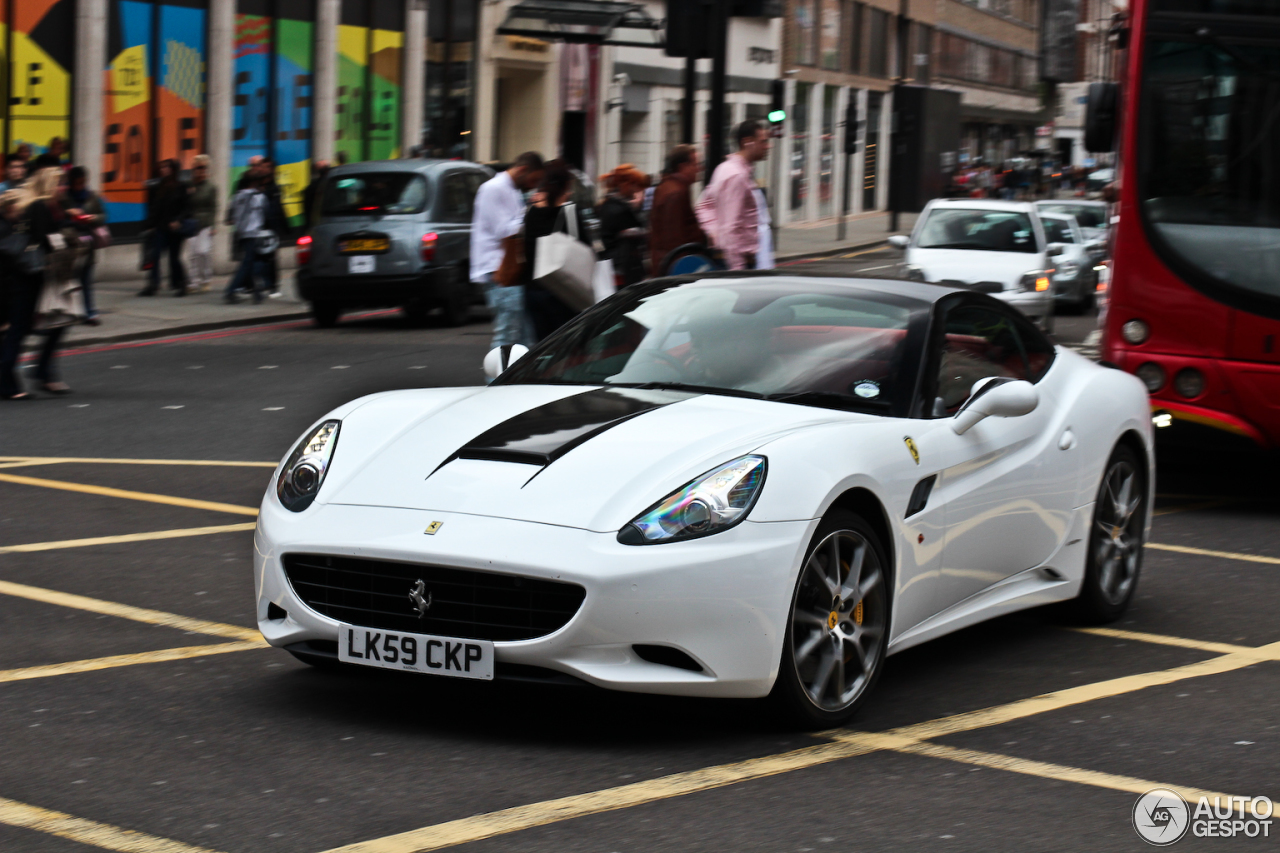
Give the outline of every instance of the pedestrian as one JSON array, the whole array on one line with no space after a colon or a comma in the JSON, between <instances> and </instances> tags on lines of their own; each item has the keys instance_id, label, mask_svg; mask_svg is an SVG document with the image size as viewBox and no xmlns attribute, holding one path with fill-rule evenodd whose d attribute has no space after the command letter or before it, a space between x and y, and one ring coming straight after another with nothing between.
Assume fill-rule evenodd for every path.
<instances>
[{"instance_id":1,"label":"pedestrian","mask_svg":"<svg viewBox=\"0 0 1280 853\"><path fill-rule=\"evenodd\" d=\"M80 272L80 284L86 315L85 323L94 326L101 325L93 298L93 279L95 268L98 232L107 222L106 208L99 195L88 188L86 168L74 165L67 171L67 186L60 201L63 209L78 232L87 249Z\"/></svg>"},{"instance_id":2,"label":"pedestrian","mask_svg":"<svg viewBox=\"0 0 1280 853\"><path fill-rule=\"evenodd\" d=\"M0 194L20 186L27 178L28 160L15 152L6 159L5 168L5 180L0 183Z\"/></svg>"},{"instance_id":3,"label":"pedestrian","mask_svg":"<svg viewBox=\"0 0 1280 853\"><path fill-rule=\"evenodd\" d=\"M151 230L152 250L154 263L150 270L148 283L138 296L154 296L159 291L161 276L161 258L168 255L170 288L174 296L184 296L186 292L186 277L182 259L184 221L189 217L187 189L178 178L179 165L176 160L166 159L157 164L157 176L149 187L147 223Z\"/></svg>"},{"instance_id":4,"label":"pedestrian","mask_svg":"<svg viewBox=\"0 0 1280 853\"><path fill-rule=\"evenodd\" d=\"M756 121L748 120L737 126L734 136L739 149L729 156L715 169L710 182L696 205L695 212L704 232L723 253L726 265L730 270L773 268L772 238L766 201L752 174L754 164L766 158L769 151L769 130Z\"/></svg>"},{"instance_id":5,"label":"pedestrian","mask_svg":"<svg viewBox=\"0 0 1280 853\"><path fill-rule=\"evenodd\" d=\"M274 299L282 296L279 287L278 252L279 247L289 231L288 221L283 209L282 192L276 180L274 161L269 157L263 157L259 165L262 181L260 189L267 199L266 219L263 229L271 233L271 238L264 237L258 244L267 279L267 296Z\"/></svg>"},{"instance_id":6,"label":"pedestrian","mask_svg":"<svg viewBox=\"0 0 1280 853\"><path fill-rule=\"evenodd\" d=\"M517 235L523 226L525 214L524 192L537 187L542 181L545 169L541 154L530 151L520 155L509 168L482 184L475 196L470 240L470 280L484 288L486 302L494 317L492 347L514 344L530 345L533 336L525 313L525 288L519 280L504 285L497 282L495 274L503 262L508 239Z\"/></svg>"},{"instance_id":7,"label":"pedestrian","mask_svg":"<svg viewBox=\"0 0 1280 853\"><path fill-rule=\"evenodd\" d=\"M215 232L218 200L217 188L208 178L211 159L208 155L202 154L193 158L192 179L188 189L188 205L191 217L198 225L199 231L188 240L188 263L191 279L190 292L205 292L209 290L213 270L212 261L213 237Z\"/></svg>"},{"instance_id":8,"label":"pedestrian","mask_svg":"<svg viewBox=\"0 0 1280 853\"><path fill-rule=\"evenodd\" d=\"M578 239L589 247L591 243L584 213L576 204L570 205L574 191L575 179L571 170L564 160L548 161L533 204L524 216L524 238L525 262L523 276L526 310L533 326L534 342L542 340L579 313L531 278L536 264L538 239L558 231L569 232L566 216L571 209L576 220Z\"/></svg>"},{"instance_id":9,"label":"pedestrian","mask_svg":"<svg viewBox=\"0 0 1280 853\"><path fill-rule=\"evenodd\" d=\"M643 222L641 208L646 187L650 184L649 177L630 164L623 164L601 177L608 193L595 209L600 225L600 235L604 250L603 257L612 261L614 271L624 285L634 284L645 278L644 248L647 242L648 232Z\"/></svg>"},{"instance_id":10,"label":"pedestrian","mask_svg":"<svg viewBox=\"0 0 1280 853\"><path fill-rule=\"evenodd\" d=\"M231 305L239 302L237 292L243 289L252 289L254 304L260 304L263 300L261 284L265 282L266 273L261 246L270 234L265 228L268 212L269 201L262 189L265 179L261 174L249 179L244 187L236 193L230 206L229 215L235 227L235 238L240 245L240 260L235 274L229 282L224 294L224 301Z\"/></svg>"},{"instance_id":11,"label":"pedestrian","mask_svg":"<svg viewBox=\"0 0 1280 853\"><path fill-rule=\"evenodd\" d=\"M33 396L23 389L17 375L17 365L23 340L34 327L36 309L45 281L47 259L55 249L48 236L57 233L64 217L55 198L62 176L60 168L55 167L39 170L20 186L4 193L0 198L0 271L6 284L7 298L7 326L0 341L0 400L29 400ZM35 377L44 391L55 395L66 395L72 390L58 378L54 356L66 326L58 326L45 331L36 366Z\"/></svg>"},{"instance_id":12,"label":"pedestrian","mask_svg":"<svg viewBox=\"0 0 1280 853\"><path fill-rule=\"evenodd\" d=\"M303 226L306 230L313 224L318 212L316 208L320 188L332 167L328 160L319 160L314 163L310 182L303 192Z\"/></svg>"},{"instance_id":13,"label":"pedestrian","mask_svg":"<svg viewBox=\"0 0 1280 853\"><path fill-rule=\"evenodd\" d=\"M668 155L662 180L653 194L652 208L649 217L649 249L651 268L653 275L663 275L663 262L669 253L680 246L691 243L707 245L708 240L699 224L693 209L691 189L698 176L700 163L697 146L689 144L677 145Z\"/></svg>"}]
</instances>

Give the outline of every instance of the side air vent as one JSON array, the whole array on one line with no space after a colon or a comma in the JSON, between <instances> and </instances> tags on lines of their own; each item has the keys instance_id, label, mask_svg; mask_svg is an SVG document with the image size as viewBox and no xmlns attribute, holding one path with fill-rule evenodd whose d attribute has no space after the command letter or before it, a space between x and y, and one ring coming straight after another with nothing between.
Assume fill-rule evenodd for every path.
<instances>
[{"instance_id":1,"label":"side air vent","mask_svg":"<svg viewBox=\"0 0 1280 853\"><path fill-rule=\"evenodd\" d=\"M697 672L702 672L704 668L688 654L676 648L661 645L637 644L631 647L641 659L651 663Z\"/></svg>"},{"instance_id":2,"label":"side air vent","mask_svg":"<svg viewBox=\"0 0 1280 853\"><path fill-rule=\"evenodd\" d=\"M934 474L918 482L912 492L904 517L910 517L922 511L926 506L933 487L938 476Z\"/></svg>"}]
</instances>

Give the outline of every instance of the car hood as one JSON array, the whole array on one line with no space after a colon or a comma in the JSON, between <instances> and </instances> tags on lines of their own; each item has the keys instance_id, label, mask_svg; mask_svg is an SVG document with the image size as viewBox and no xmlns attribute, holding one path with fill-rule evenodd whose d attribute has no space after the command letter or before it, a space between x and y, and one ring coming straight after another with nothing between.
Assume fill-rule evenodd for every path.
<instances>
[{"instance_id":1,"label":"car hood","mask_svg":"<svg viewBox=\"0 0 1280 853\"><path fill-rule=\"evenodd\" d=\"M1037 253L1005 252L957 249L920 249L912 247L906 262L919 268L926 280L931 282L955 280L971 283L986 281L1000 282L1006 290L1017 289L1022 275L1029 271L1042 268L1042 256Z\"/></svg>"},{"instance_id":2,"label":"car hood","mask_svg":"<svg viewBox=\"0 0 1280 853\"><path fill-rule=\"evenodd\" d=\"M618 530L638 514L700 474L779 437L810 426L879 418L799 405L680 392L550 385L515 385L476 389L448 389L396 392L377 396L345 414L332 465L317 504L380 506L463 513L559 525L602 532Z\"/></svg>"}]
</instances>

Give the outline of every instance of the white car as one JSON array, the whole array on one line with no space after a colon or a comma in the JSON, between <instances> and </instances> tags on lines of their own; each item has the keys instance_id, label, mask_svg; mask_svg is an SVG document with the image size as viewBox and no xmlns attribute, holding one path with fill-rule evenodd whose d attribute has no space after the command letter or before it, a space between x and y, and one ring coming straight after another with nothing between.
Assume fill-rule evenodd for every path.
<instances>
[{"instance_id":1,"label":"white car","mask_svg":"<svg viewBox=\"0 0 1280 853\"><path fill-rule=\"evenodd\" d=\"M1037 209L1042 213L1051 213L1071 215L1075 217L1084 235L1086 241L1101 241L1104 248L1108 230L1108 202L1082 199L1070 199L1054 200L1050 199L1035 202Z\"/></svg>"},{"instance_id":2,"label":"white car","mask_svg":"<svg viewBox=\"0 0 1280 853\"><path fill-rule=\"evenodd\" d=\"M1016 310L985 295L923 283L722 273L650 281L627 288L581 315L525 355L519 346L489 354L491 373L513 362L489 387L429 388L373 394L334 409L310 427L277 469L262 504L255 539L256 618L267 641L317 665L360 665L457 678L575 680L615 690L714 697L772 697L804 725L828 727L848 718L871 689L889 655L999 614L1069 600L1090 620L1117 619L1134 595L1151 508L1153 449L1146 390L1136 378L1055 347Z\"/></svg>"},{"instance_id":3,"label":"white car","mask_svg":"<svg viewBox=\"0 0 1280 853\"><path fill-rule=\"evenodd\" d=\"M1062 247L1061 253L1055 258L1051 274L1053 298L1057 309L1078 313L1083 313L1093 306L1097 282L1094 255L1098 247L1097 241L1087 241L1075 217L1071 215L1047 212L1042 210L1039 215L1047 240Z\"/></svg>"},{"instance_id":4,"label":"white car","mask_svg":"<svg viewBox=\"0 0 1280 853\"><path fill-rule=\"evenodd\" d=\"M1016 307L1046 330L1052 330L1053 304L1050 270L1063 247L1047 242L1034 203L976 199L936 199L929 202L918 219L910 237L890 236L889 243L905 251L906 277L920 281L939 282L991 294Z\"/></svg>"}]
</instances>

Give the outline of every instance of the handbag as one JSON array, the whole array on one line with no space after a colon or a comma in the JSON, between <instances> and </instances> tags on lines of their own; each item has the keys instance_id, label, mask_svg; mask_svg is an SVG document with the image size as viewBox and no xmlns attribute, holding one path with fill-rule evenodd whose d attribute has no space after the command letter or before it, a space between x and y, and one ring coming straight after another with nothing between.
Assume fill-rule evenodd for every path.
<instances>
[{"instance_id":1,"label":"handbag","mask_svg":"<svg viewBox=\"0 0 1280 853\"><path fill-rule=\"evenodd\" d=\"M105 225L98 225L91 229L92 245L94 249L103 249L108 248L111 244L111 236L109 228Z\"/></svg>"},{"instance_id":2,"label":"handbag","mask_svg":"<svg viewBox=\"0 0 1280 853\"><path fill-rule=\"evenodd\" d=\"M575 312L584 310L596 301L592 285L596 262L596 255L592 248L579 240L575 206L571 202L562 208L561 215L565 217L568 233L557 230L550 234L538 238L535 266L532 277L537 283Z\"/></svg>"},{"instance_id":3,"label":"handbag","mask_svg":"<svg viewBox=\"0 0 1280 853\"><path fill-rule=\"evenodd\" d=\"M523 236L514 235L504 239L502 243L504 252L501 264L494 274L494 279L497 284L504 287L518 284L524 267L525 252Z\"/></svg>"},{"instance_id":4,"label":"handbag","mask_svg":"<svg viewBox=\"0 0 1280 853\"><path fill-rule=\"evenodd\" d=\"M592 281L593 294L596 302L602 301L615 293L617 288L617 282L612 261L606 258L597 262L595 268Z\"/></svg>"},{"instance_id":5,"label":"handbag","mask_svg":"<svg viewBox=\"0 0 1280 853\"><path fill-rule=\"evenodd\" d=\"M56 278L50 275L43 285L36 305L34 330L39 331L53 329L80 323L87 317L81 285L76 281Z\"/></svg>"}]
</instances>

